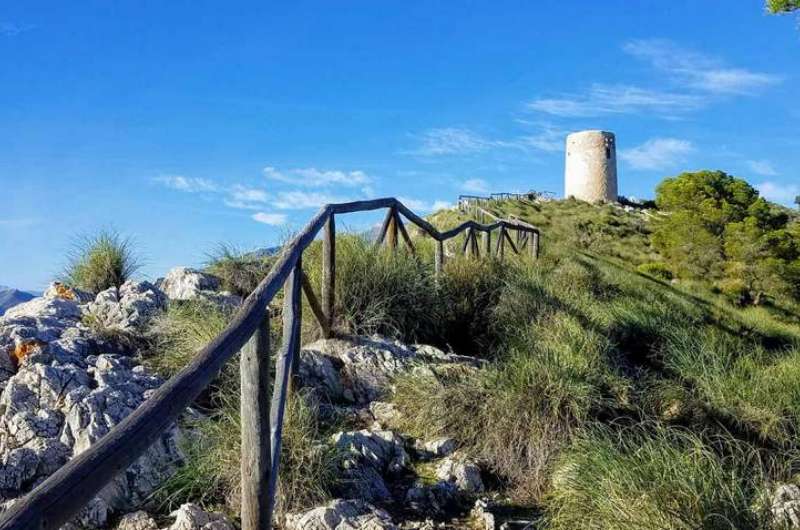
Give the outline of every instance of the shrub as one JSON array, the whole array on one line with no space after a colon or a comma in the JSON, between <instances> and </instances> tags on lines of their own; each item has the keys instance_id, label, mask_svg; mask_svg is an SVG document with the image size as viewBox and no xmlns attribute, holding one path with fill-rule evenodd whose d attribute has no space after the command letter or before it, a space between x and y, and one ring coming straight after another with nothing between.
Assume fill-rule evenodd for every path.
<instances>
[{"instance_id":1,"label":"shrub","mask_svg":"<svg viewBox=\"0 0 800 530\"><path fill-rule=\"evenodd\" d=\"M378 333L410 341L420 341L431 340L439 334L440 312L431 264L400 250L395 253L375 246L360 237L350 236L337 238L336 289L336 309L337 325L353 334L367 334Z\"/></svg>"},{"instance_id":2,"label":"shrub","mask_svg":"<svg viewBox=\"0 0 800 530\"><path fill-rule=\"evenodd\" d=\"M640 265L635 269L639 272L662 280L672 280L674 276L669 266L661 262L648 262Z\"/></svg>"},{"instance_id":3,"label":"shrub","mask_svg":"<svg viewBox=\"0 0 800 530\"><path fill-rule=\"evenodd\" d=\"M208 255L206 266L206 271L220 279L223 289L244 297L249 295L267 275L274 262L274 258L268 257L261 257L251 254L244 253L226 244L219 244L215 250Z\"/></svg>"},{"instance_id":4,"label":"shrub","mask_svg":"<svg viewBox=\"0 0 800 530\"><path fill-rule=\"evenodd\" d=\"M103 230L94 235L80 237L76 239L68 256L68 263L61 275L61 280L69 285L95 294L111 287L119 287L134 274L141 266L140 261L133 249L133 243L130 238L124 237L112 230Z\"/></svg>"},{"instance_id":5,"label":"shrub","mask_svg":"<svg viewBox=\"0 0 800 530\"><path fill-rule=\"evenodd\" d=\"M682 430L639 426L617 432L603 427L595 428L578 437L560 459L553 475L552 489L547 498L548 527L554 530L584 528L611 530L646 529L752 529L768 527L768 507L765 502L765 466L754 448L730 438L715 439L713 447L698 436Z\"/></svg>"},{"instance_id":6,"label":"shrub","mask_svg":"<svg viewBox=\"0 0 800 530\"><path fill-rule=\"evenodd\" d=\"M439 303L442 307L442 327L439 331L439 339L457 351L476 354L481 353L486 354L496 340L494 312L503 291L508 265L493 259L484 259L478 260L461 257L446 261L438 286Z\"/></svg>"}]
</instances>

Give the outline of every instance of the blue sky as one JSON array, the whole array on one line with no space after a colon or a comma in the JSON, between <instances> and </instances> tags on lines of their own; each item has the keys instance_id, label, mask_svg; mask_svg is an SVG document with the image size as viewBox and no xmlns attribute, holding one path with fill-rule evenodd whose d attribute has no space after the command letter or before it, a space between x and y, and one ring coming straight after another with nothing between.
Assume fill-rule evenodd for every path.
<instances>
[{"instance_id":1,"label":"blue sky","mask_svg":"<svg viewBox=\"0 0 800 530\"><path fill-rule=\"evenodd\" d=\"M304 224L321 202L394 195L421 212L451 202L463 192L544 190L562 193L564 135L577 129L600 128L617 132L621 194L649 198L660 179L687 169L718 168L747 179L774 200L788 204L800 185L800 33L797 18L766 16L761 0L677 0L662 2L544 0L535 2L204 2L5 2L0 9L0 154L0 284L40 290L59 269L74 236L109 226L135 239L147 264L142 274L152 278L179 264L197 265L222 240L245 249L273 244ZM341 222L357 230L375 221L371 216L351 216Z\"/></svg>"}]
</instances>

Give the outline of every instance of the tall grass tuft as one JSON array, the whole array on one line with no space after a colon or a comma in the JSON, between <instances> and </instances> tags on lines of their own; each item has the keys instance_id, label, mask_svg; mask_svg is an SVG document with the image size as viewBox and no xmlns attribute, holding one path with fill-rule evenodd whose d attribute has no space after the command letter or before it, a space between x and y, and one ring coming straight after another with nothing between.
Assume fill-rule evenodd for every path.
<instances>
[{"instance_id":1,"label":"tall grass tuft","mask_svg":"<svg viewBox=\"0 0 800 530\"><path fill-rule=\"evenodd\" d=\"M206 270L211 274L221 279L223 289L243 297L248 296L258 285L268 273L275 259L271 257L261 257L243 252L229 245L223 243L218 245L207 257Z\"/></svg>"},{"instance_id":2,"label":"tall grass tuft","mask_svg":"<svg viewBox=\"0 0 800 530\"><path fill-rule=\"evenodd\" d=\"M134 251L132 239L121 236L118 232L111 230L103 230L95 234L78 237L68 255L68 263L59 278L69 285L95 294L111 287L119 287L140 269L141 263L140 259Z\"/></svg>"},{"instance_id":3,"label":"tall grass tuft","mask_svg":"<svg viewBox=\"0 0 800 530\"><path fill-rule=\"evenodd\" d=\"M717 438L710 441L688 431L645 425L616 431L607 427L596 427L579 436L559 459L553 477L552 488L547 497L548 527L553 530L583 528L608 530L717 529L749 529L768 528L769 516L765 493L770 467L753 447L728 437Z\"/></svg>"}]
</instances>

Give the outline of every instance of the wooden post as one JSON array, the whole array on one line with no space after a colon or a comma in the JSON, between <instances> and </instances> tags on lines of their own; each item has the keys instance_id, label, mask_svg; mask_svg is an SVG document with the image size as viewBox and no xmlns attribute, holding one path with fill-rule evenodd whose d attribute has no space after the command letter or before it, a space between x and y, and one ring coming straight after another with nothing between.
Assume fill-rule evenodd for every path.
<instances>
[{"instance_id":1,"label":"wooden post","mask_svg":"<svg viewBox=\"0 0 800 530\"><path fill-rule=\"evenodd\" d=\"M501 225L499 231L496 254L501 261L504 259L505 239L506 239L505 228L503 225Z\"/></svg>"},{"instance_id":2,"label":"wooden post","mask_svg":"<svg viewBox=\"0 0 800 530\"><path fill-rule=\"evenodd\" d=\"M483 232L482 236L483 240L484 252L485 257L490 257L492 253L491 246L491 231L487 230L488 231Z\"/></svg>"},{"instance_id":3,"label":"wooden post","mask_svg":"<svg viewBox=\"0 0 800 530\"><path fill-rule=\"evenodd\" d=\"M387 211L381 226L378 237L375 243L378 246L384 244L390 224L393 219L394 215L394 208L390 207Z\"/></svg>"},{"instance_id":4,"label":"wooden post","mask_svg":"<svg viewBox=\"0 0 800 530\"><path fill-rule=\"evenodd\" d=\"M324 227L323 238L322 261L322 277L321 294L322 310L326 322L323 327L323 331L325 338L331 338L334 326L335 286L335 218L331 213Z\"/></svg>"},{"instance_id":5,"label":"wooden post","mask_svg":"<svg viewBox=\"0 0 800 530\"><path fill-rule=\"evenodd\" d=\"M386 244L390 249L395 250L397 249L398 236L397 213L395 208L391 208L389 212L389 224L387 225Z\"/></svg>"},{"instance_id":6,"label":"wooden post","mask_svg":"<svg viewBox=\"0 0 800 530\"><path fill-rule=\"evenodd\" d=\"M241 351L240 360L241 401L240 405L241 431L241 530L271 530L271 513L267 496L271 470L269 397L270 389L270 345L269 316L268 312L264 323L257 328L252 337Z\"/></svg>"},{"instance_id":7,"label":"wooden post","mask_svg":"<svg viewBox=\"0 0 800 530\"><path fill-rule=\"evenodd\" d=\"M293 326L293 332L295 335L292 340L293 349L292 353L291 374L291 378L290 383L294 383L294 379L296 379L299 372L300 356L299 352L302 340L302 278L303 274L302 267L302 254L298 258L293 272L288 281L293 281L292 288L292 296L296 297L296 307L293 307L293 320L297 322L297 326Z\"/></svg>"},{"instance_id":8,"label":"wooden post","mask_svg":"<svg viewBox=\"0 0 800 530\"><path fill-rule=\"evenodd\" d=\"M471 248L470 243L471 245L471 240L472 228L467 228L465 232L465 236L464 241L462 247L462 255L467 256L469 251Z\"/></svg>"},{"instance_id":9,"label":"wooden post","mask_svg":"<svg viewBox=\"0 0 800 530\"><path fill-rule=\"evenodd\" d=\"M435 256L435 272L437 276L441 274L443 269L444 261L444 241L436 239Z\"/></svg>"},{"instance_id":10,"label":"wooden post","mask_svg":"<svg viewBox=\"0 0 800 530\"><path fill-rule=\"evenodd\" d=\"M320 327L323 337L329 338L332 334L330 329L328 326L328 320L314 292L308 277L304 271L301 277L302 288L312 312Z\"/></svg>"},{"instance_id":11,"label":"wooden post","mask_svg":"<svg viewBox=\"0 0 800 530\"><path fill-rule=\"evenodd\" d=\"M540 234L537 232L532 232L531 237L532 235L532 243L530 247L531 254L534 259L538 259L540 251Z\"/></svg>"},{"instance_id":12,"label":"wooden post","mask_svg":"<svg viewBox=\"0 0 800 530\"><path fill-rule=\"evenodd\" d=\"M400 234L402 237L409 251L413 255L415 255L415 248L413 243L400 217L400 214L395 210L395 224L399 230Z\"/></svg>"},{"instance_id":13,"label":"wooden post","mask_svg":"<svg viewBox=\"0 0 800 530\"><path fill-rule=\"evenodd\" d=\"M515 254L519 254L519 251L511 238L511 237L508 232L509 231L505 231L504 234L507 241L510 247Z\"/></svg>"},{"instance_id":14,"label":"wooden post","mask_svg":"<svg viewBox=\"0 0 800 530\"><path fill-rule=\"evenodd\" d=\"M475 230L472 230L471 235L471 249L472 255L476 258L480 257L479 247L477 239L477 235Z\"/></svg>"},{"instance_id":15,"label":"wooden post","mask_svg":"<svg viewBox=\"0 0 800 530\"><path fill-rule=\"evenodd\" d=\"M280 461L283 421L287 396L290 384L290 374L292 369L294 357L299 353L300 322L299 315L301 284L301 270L297 264L293 269L284 285L283 324L283 345L277 359L275 374L275 384L273 390L270 414L271 446L271 471L267 493L268 508L270 513L274 512L275 507Z\"/></svg>"}]
</instances>

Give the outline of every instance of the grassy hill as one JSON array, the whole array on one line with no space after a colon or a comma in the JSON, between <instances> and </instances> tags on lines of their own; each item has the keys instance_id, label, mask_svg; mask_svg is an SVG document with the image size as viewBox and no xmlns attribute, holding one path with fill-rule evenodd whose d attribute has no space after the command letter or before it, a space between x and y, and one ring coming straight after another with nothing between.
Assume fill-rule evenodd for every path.
<instances>
[{"instance_id":1,"label":"grassy hill","mask_svg":"<svg viewBox=\"0 0 800 530\"><path fill-rule=\"evenodd\" d=\"M514 264L492 315L502 324L503 336L494 343L493 365L475 381L452 378L409 381L399 386L396 400L410 419L406 428L425 434L453 434L494 468L514 502L542 508L549 528L614 528L767 528L772 524L766 500L776 485L793 480L798 454L797 434L800 421L800 313L793 303L776 303L739 308L708 282L697 280L669 281L637 271L637 266L662 260L651 244L652 223L659 212L592 205L570 200L539 203L497 202L489 210L501 217L515 216L543 228L543 256L538 264ZM467 218L456 211L434 214L433 222L445 228ZM442 407L415 407L422 400Z\"/></svg>"}]
</instances>

